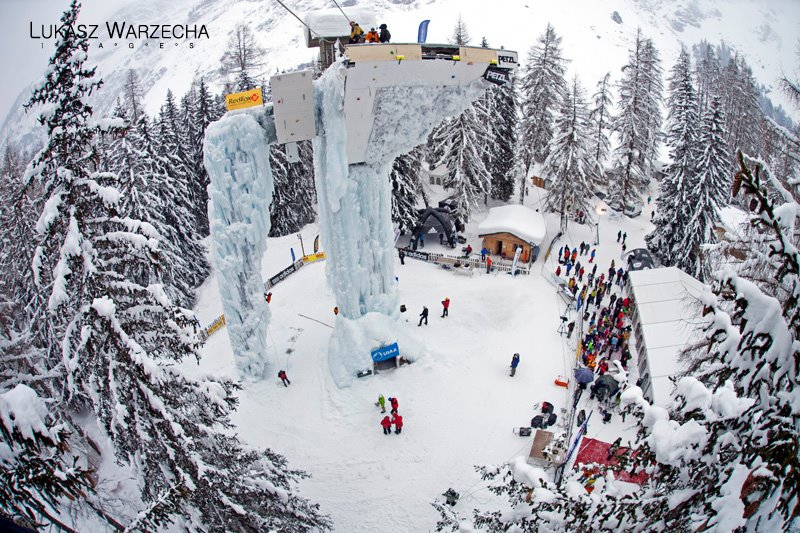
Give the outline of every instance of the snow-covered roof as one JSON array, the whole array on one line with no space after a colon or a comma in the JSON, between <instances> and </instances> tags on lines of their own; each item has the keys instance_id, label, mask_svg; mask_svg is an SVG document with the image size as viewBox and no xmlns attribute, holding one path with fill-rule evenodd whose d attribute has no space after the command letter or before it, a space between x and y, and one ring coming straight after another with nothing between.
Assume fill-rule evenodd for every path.
<instances>
[{"instance_id":1,"label":"snow-covered roof","mask_svg":"<svg viewBox=\"0 0 800 533\"><path fill-rule=\"evenodd\" d=\"M744 211L736 207L728 205L719 210L719 215L722 225L725 229L727 231L738 237L741 236L742 225L747 223L749 219L749 215Z\"/></svg>"},{"instance_id":2,"label":"snow-covered roof","mask_svg":"<svg viewBox=\"0 0 800 533\"><path fill-rule=\"evenodd\" d=\"M509 233L527 242L532 242L538 246L544 239L546 232L544 217L540 213L521 205L507 205L490 209L487 218L478 225L478 233L480 237L498 233Z\"/></svg>"},{"instance_id":3,"label":"snow-covered roof","mask_svg":"<svg viewBox=\"0 0 800 533\"><path fill-rule=\"evenodd\" d=\"M338 8L321 9L309 12L304 19L305 23L315 32L324 37L338 37L349 36L351 32L349 21L352 20L358 23L361 28L366 32L372 27L377 28L375 12L370 8L348 7L346 9L347 18Z\"/></svg>"},{"instance_id":4,"label":"snow-covered roof","mask_svg":"<svg viewBox=\"0 0 800 533\"><path fill-rule=\"evenodd\" d=\"M697 326L702 320L697 299L704 289L705 285L676 267L661 268L629 272L630 282L638 311L643 340L646 347L649 371L652 383L654 404L665 406L669 402L672 386L668 378L674 375L680 368L678 358L682 349L697 336Z\"/></svg>"}]
</instances>

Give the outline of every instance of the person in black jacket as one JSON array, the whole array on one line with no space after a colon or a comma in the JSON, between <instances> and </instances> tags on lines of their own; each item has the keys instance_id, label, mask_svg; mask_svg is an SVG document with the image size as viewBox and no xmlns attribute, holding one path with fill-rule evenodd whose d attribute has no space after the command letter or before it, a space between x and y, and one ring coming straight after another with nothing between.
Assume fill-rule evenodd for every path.
<instances>
[{"instance_id":1,"label":"person in black jacket","mask_svg":"<svg viewBox=\"0 0 800 533\"><path fill-rule=\"evenodd\" d=\"M422 326L423 319L424 321L427 326L428 322L428 314L429 312L427 307L423 305L423 310L419 316L421 317L418 326Z\"/></svg>"},{"instance_id":2,"label":"person in black jacket","mask_svg":"<svg viewBox=\"0 0 800 533\"><path fill-rule=\"evenodd\" d=\"M386 43L390 42L391 36L386 24L381 24L379 27L380 31L379 38L380 43Z\"/></svg>"}]
</instances>

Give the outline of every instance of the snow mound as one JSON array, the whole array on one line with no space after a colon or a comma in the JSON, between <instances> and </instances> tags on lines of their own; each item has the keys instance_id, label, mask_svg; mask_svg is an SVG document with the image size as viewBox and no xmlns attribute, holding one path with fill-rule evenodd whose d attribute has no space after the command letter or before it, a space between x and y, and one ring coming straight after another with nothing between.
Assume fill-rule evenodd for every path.
<instances>
[{"instance_id":1,"label":"snow mound","mask_svg":"<svg viewBox=\"0 0 800 533\"><path fill-rule=\"evenodd\" d=\"M425 347L410 330L408 323L395 317L373 312L356 319L349 319L340 314L337 318L334 331L330 340L328 353L330 370L334 380L339 387L350 386L358 371L372 368L371 350L397 342L401 357L411 363L424 355Z\"/></svg>"}]
</instances>

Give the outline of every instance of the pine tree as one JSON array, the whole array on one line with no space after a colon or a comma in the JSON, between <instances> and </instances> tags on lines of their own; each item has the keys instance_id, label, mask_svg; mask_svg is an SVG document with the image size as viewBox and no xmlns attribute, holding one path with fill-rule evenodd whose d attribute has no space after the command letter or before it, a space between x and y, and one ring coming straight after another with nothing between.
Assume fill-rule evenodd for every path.
<instances>
[{"instance_id":1,"label":"pine tree","mask_svg":"<svg viewBox=\"0 0 800 533\"><path fill-rule=\"evenodd\" d=\"M491 189L492 198L505 202L509 201L514 191L514 180L515 158L517 143L518 121L518 107L516 93L516 78L512 77L511 82L501 86L492 86L487 93L487 98L491 106L491 114L492 119L489 123L491 136L485 164L492 178Z\"/></svg>"},{"instance_id":2,"label":"pine tree","mask_svg":"<svg viewBox=\"0 0 800 533\"><path fill-rule=\"evenodd\" d=\"M186 197L185 183L174 179L169 169L170 161L158 154L156 135L146 114L142 114L133 126L123 131L112 145L110 170L120 176L120 188L123 198L120 204L121 214L150 224L157 230L161 243L157 253L161 258L159 265L159 274L166 283L171 297L187 307L194 302L194 289L202 283L208 271L203 249L188 227L188 213L181 213L182 204L181 199ZM143 285L148 283L148 272L135 272L129 269L126 273Z\"/></svg>"},{"instance_id":3,"label":"pine tree","mask_svg":"<svg viewBox=\"0 0 800 533\"><path fill-rule=\"evenodd\" d=\"M408 153L397 157L393 163L389 178L392 186L392 219L401 232L411 232L416 228L419 222L418 207L421 187L420 176L422 169L422 153L419 146Z\"/></svg>"},{"instance_id":4,"label":"pine tree","mask_svg":"<svg viewBox=\"0 0 800 533\"><path fill-rule=\"evenodd\" d=\"M543 164L549 153L549 145L553 137L553 126L554 116L567 90L567 85L564 77L567 62L561 55L561 37L557 36L552 25L548 23L546 30L539 38L528 54L528 62L521 86L521 99L522 115L520 139L520 156L523 173L521 178L524 182L534 163ZM521 200L524 193L524 183L521 183Z\"/></svg>"},{"instance_id":5,"label":"pine tree","mask_svg":"<svg viewBox=\"0 0 800 533\"><path fill-rule=\"evenodd\" d=\"M727 202L727 192L730 187L728 156L724 135L724 118L719 97L713 97L708 110L703 118L703 127L699 138L698 163L695 170L697 174L688 192L685 205L686 219L682 233L682 240L676 249L683 252L675 256L675 265L702 281L707 279L707 266L704 260L703 245L715 243L716 239L714 229L719 223L719 211Z\"/></svg>"},{"instance_id":6,"label":"pine tree","mask_svg":"<svg viewBox=\"0 0 800 533\"><path fill-rule=\"evenodd\" d=\"M208 197L207 188L210 181L203 162L203 142L205 131L209 124L221 116L217 112L218 107L203 78L201 78L197 87L194 101L188 106L190 127L190 134L188 139L191 143L189 155L192 175L190 183L194 204L196 222L199 235L205 238L209 233L208 206Z\"/></svg>"},{"instance_id":7,"label":"pine tree","mask_svg":"<svg viewBox=\"0 0 800 533\"><path fill-rule=\"evenodd\" d=\"M571 91L564 97L560 112L556 119L554 136L550 148L550 154L543 167L544 174L552 180L552 184L548 191L545 207L546 211L559 213L561 218L561 231L566 233L568 217L581 211L585 213L589 211L589 199L592 195L591 177L596 174L594 158L589 142L588 113L584 99L583 90L575 76L572 83Z\"/></svg>"},{"instance_id":8,"label":"pine tree","mask_svg":"<svg viewBox=\"0 0 800 533\"><path fill-rule=\"evenodd\" d=\"M129 69L126 77L126 81L124 89L124 101L131 123L136 123L143 113L142 107L143 91L137 75L135 69Z\"/></svg>"},{"instance_id":9,"label":"pine tree","mask_svg":"<svg viewBox=\"0 0 800 533\"><path fill-rule=\"evenodd\" d=\"M592 107L589 113L591 145L597 173L593 177L594 183L605 185L607 180L604 170L605 164L608 159L611 147L609 137L612 118L611 112L612 106L610 86L610 73L608 73L597 83L597 90L592 97Z\"/></svg>"},{"instance_id":10,"label":"pine tree","mask_svg":"<svg viewBox=\"0 0 800 533\"><path fill-rule=\"evenodd\" d=\"M647 238L648 249L665 265L670 266L685 258L687 251L684 247L687 234L694 231L689 222L693 206L689 205L690 192L697 184L699 170L698 163L701 153L699 142L700 128L697 107L697 100L692 78L691 62L687 50L683 47L669 81L669 92L668 105L669 111L667 141L672 162L667 168L661 184L660 194L657 200L657 215L654 220L656 228Z\"/></svg>"},{"instance_id":11,"label":"pine tree","mask_svg":"<svg viewBox=\"0 0 800 533\"><path fill-rule=\"evenodd\" d=\"M36 223L36 211L35 204L39 195L35 187L23 187L24 164L20 152L7 144L0 170L0 269L4 274L0 279L0 297L14 303L15 312L13 319L20 319L19 314L33 296L31 285L31 263L35 246L31 237L33 228Z\"/></svg>"},{"instance_id":12,"label":"pine tree","mask_svg":"<svg viewBox=\"0 0 800 533\"><path fill-rule=\"evenodd\" d=\"M466 24L463 20L460 14L455 26L453 32L451 39L451 43L461 46L465 46L469 44L470 38L467 28Z\"/></svg>"},{"instance_id":13,"label":"pine tree","mask_svg":"<svg viewBox=\"0 0 800 533\"><path fill-rule=\"evenodd\" d=\"M726 120L725 128L731 159L738 149L749 154L757 154L761 145L761 119L762 115L758 102L758 90L751 69L742 56L733 58L723 70L721 84L725 89L726 94L722 95Z\"/></svg>"},{"instance_id":14,"label":"pine tree","mask_svg":"<svg viewBox=\"0 0 800 533\"><path fill-rule=\"evenodd\" d=\"M663 87L660 56L651 39L646 39L643 46L642 63L645 80L641 101L643 114L646 127L644 131L646 151L641 154L642 166L645 176L645 187L649 182L654 172L656 159L659 151L659 145L662 140L662 135L661 131L663 119L661 111Z\"/></svg>"},{"instance_id":15,"label":"pine tree","mask_svg":"<svg viewBox=\"0 0 800 533\"><path fill-rule=\"evenodd\" d=\"M156 135L156 152L162 163L165 171L170 179L164 182L165 187L159 187L159 196L171 203L172 207L166 215L166 221L176 232L176 245L181 251L190 270L181 275L186 276L188 287L197 287L204 282L210 272L210 266L206 258L204 246L200 243L201 235L196 231L190 186L190 165L186 149L185 132L181 129L180 111L175 102L172 92L168 90L165 102L160 111ZM180 303L189 307L189 301Z\"/></svg>"},{"instance_id":16,"label":"pine tree","mask_svg":"<svg viewBox=\"0 0 800 533\"><path fill-rule=\"evenodd\" d=\"M92 492L91 471L78 465L68 448L69 434L65 425L56 419L43 399L31 388L23 383L7 390L0 385L0 447L3 453L0 462L0 513L29 528L40 529L52 524L65 531L72 531L59 516L58 509L65 500L81 498L88 492ZM20 338L10 339L0 332L0 361L7 357L7 350L15 351L19 348ZM29 345L21 350L28 351Z\"/></svg>"},{"instance_id":17,"label":"pine tree","mask_svg":"<svg viewBox=\"0 0 800 533\"><path fill-rule=\"evenodd\" d=\"M291 164L287 159L285 146L274 145L270 149L270 164L272 169L274 185L273 199L270 208L271 226L269 235L274 237L286 235L299 231L305 225L315 220L314 197L313 167L310 143L304 142L298 145L300 161Z\"/></svg>"},{"instance_id":18,"label":"pine tree","mask_svg":"<svg viewBox=\"0 0 800 533\"><path fill-rule=\"evenodd\" d=\"M615 150L615 164L609 189L609 202L619 205L621 209L637 200L648 183L651 160L659 137L660 115L657 111L661 98L660 69L656 55L651 43L638 30L633 49L630 52L628 64L623 69L624 75L619 85L618 113L613 123L613 129L618 134L619 144Z\"/></svg>"},{"instance_id":19,"label":"pine tree","mask_svg":"<svg viewBox=\"0 0 800 533\"><path fill-rule=\"evenodd\" d=\"M446 127L440 127L434 132L433 145L433 152L442 156L435 166L442 164L447 166L448 173L444 184L445 188L452 190L456 201L455 218L464 221L468 221L471 210L479 205L491 191L491 177L484 163L485 154L488 149L488 140L485 126L489 119L480 99L458 117L450 120Z\"/></svg>"},{"instance_id":20,"label":"pine tree","mask_svg":"<svg viewBox=\"0 0 800 533\"><path fill-rule=\"evenodd\" d=\"M720 83L721 67L713 46L703 40L698 46L699 52L696 65L695 75L697 82L697 87L699 110L704 114L710 103L713 96L719 96L721 92L719 84Z\"/></svg>"}]
</instances>

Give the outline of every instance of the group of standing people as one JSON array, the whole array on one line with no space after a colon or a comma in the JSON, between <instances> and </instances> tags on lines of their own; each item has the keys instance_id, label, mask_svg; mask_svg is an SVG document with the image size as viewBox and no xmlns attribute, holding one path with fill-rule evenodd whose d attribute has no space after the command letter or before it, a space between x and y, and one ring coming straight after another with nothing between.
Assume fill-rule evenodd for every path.
<instances>
[{"instance_id":1,"label":"group of standing people","mask_svg":"<svg viewBox=\"0 0 800 533\"><path fill-rule=\"evenodd\" d=\"M391 36L386 24L381 24L379 27L380 33L373 27L366 34L356 21L350 21L351 30L349 44L368 43L386 43L390 42Z\"/></svg>"},{"instance_id":2,"label":"group of standing people","mask_svg":"<svg viewBox=\"0 0 800 533\"><path fill-rule=\"evenodd\" d=\"M398 413L399 403L396 397L389 397L391 419L389 415L384 416L381 422L384 435L389 435L392 433L391 428L393 424L395 427L395 434L400 434L403 426L403 417ZM381 413L386 414L386 398L381 394L379 394L376 404L381 409Z\"/></svg>"}]
</instances>

